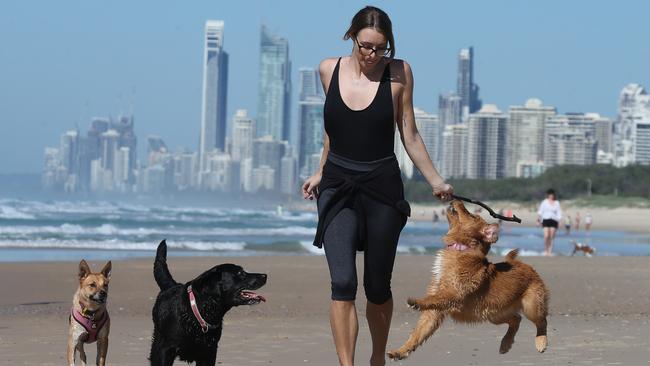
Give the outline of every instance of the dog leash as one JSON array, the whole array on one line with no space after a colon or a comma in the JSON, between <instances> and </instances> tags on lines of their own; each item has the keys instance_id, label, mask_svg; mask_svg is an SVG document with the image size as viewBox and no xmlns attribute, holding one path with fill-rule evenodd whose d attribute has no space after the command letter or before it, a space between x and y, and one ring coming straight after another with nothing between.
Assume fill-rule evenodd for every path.
<instances>
[{"instance_id":1,"label":"dog leash","mask_svg":"<svg viewBox=\"0 0 650 366\"><path fill-rule=\"evenodd\" d=\"M482 202L472 199L452 194L451 197L459 200L478 205L486 209L492 217L500 219L506 221L510 221L514 222L521 223L521 219L516 216L513 213L512 217L507 217L496 213L488 206Z\"/></svg>"}]
</instances>

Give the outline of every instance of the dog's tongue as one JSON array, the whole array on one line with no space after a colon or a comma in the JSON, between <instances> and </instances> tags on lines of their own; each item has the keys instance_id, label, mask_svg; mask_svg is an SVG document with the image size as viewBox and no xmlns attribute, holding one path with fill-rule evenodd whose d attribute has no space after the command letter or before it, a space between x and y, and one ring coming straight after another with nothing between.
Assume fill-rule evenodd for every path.
<instances>
[{"instance_id":1,"label":"dog's tongue","mask_svg":"<svg viewBox=\"0 0 650 366\"><path fill-rule=\"evenodd\" d=\"M241 295L245 298L256 299L264 302L266 301L265 297L252 291L244 290L245 291L241 291Z\"/></svg>"}]
</instances>

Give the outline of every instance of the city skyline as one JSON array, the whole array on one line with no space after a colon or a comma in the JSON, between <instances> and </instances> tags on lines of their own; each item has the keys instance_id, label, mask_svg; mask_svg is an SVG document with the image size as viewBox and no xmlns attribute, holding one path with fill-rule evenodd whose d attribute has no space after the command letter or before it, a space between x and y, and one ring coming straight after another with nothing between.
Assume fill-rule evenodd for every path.
<instances>
[{"instance_id":1,"label":"city skyline","mask_svg":"<svg viewBox=\"0 0 650 366\"><path fill-rule=\"evenodd\" d=\"M62 131L86 125L92 116L136 115L136 135L143 137L153 134L161 135L172 149L181 146L196 149L200 110L201 74L195 66L201 62L200 36L206 19L223 19L232 31L226 48L231 55L232 82L229 87L228 122L236 109L247 109L252 116L257 115L255 98L244 97L256 92L258 55L255 51L260 24L264 23L290 41L292 53L292 78L297 81L297 69L302 66L315 67L323 57L349 54L350 45L339 39L354 12L365 4L340 3L337 9L322 10L331 20L327 27L313 27L305 19L286 22L300 11L317 10L316 6L280 4L264 8L263 2L256 2L247 15L240 7L226 5L217 13L203 2L194 9L174 12L174 6L152 9L154 17L146 16L141 4L126 15L119 11L120 6L105 6L102 14L91 4L67 9L79 22L67 22L71 15L50 17L60 11L45 3L35 9L20 4L2 5L14 19L1 22L2 34L6 36L8 52L2 63L0 78L7 87L2 88L2 124L7 130L0 145L1 156L16 156L0 164L0 173L38 172L43 164L43 146L55 145ZM520 28L513 35L490 19L491 28L481 27L485 21L476 14L468 14L469 29L439 37L447 20L439 16L440 23L426 32L416 32L414 27L421 16L386 2L377 2L392 16L398 48L397 57L407 59L413 67L416 79L415 104L429 113L435 113L438 95L455 89L456 54L460 48L473 45L476 53L475 82L481 86L481 99L504 110L511 105L520 105L534 96L562 112L597 112L609 118L616 118L616 100L621 89L630 82L649 86L648 76L639 65L648 63L648 50L634 45L634 28L621 33L621 20L633 28L639 24L631 20L642 11L630 15L617 6L594 5L588 8L571 4L565 15L551 12L552 5L488 6L476 4L486 18L520 14L511 26ZM31 32L19 21L32 18L48 23L48 38L58 41L45 43L46 58L38 57L18 42ZM566 25L562 35L531 20L529 12L540 18L553 15L553 20ZM578 10L587 14L608 14L608 23L585 17L580 22L581 31L568 23ZM156 29L163 37L152 38L147 26L148 18L159 19ZM121 26L96 21L118 16ZM436 11L453 13L454 5L444 5ZM143 57L144 53L158 54L154 63ZM431 46L423 49L413 39L427 41ZM299 111L294 105L290 110L293 117ZM418 4L424 10L431 9L429 4ZM95 22L105 24L100 31ZM544 38L550 45L538 43ZM297 101L295 89L291 101ZM101 44L101 53L95 46Z\"/></svg>"}]
</instances>

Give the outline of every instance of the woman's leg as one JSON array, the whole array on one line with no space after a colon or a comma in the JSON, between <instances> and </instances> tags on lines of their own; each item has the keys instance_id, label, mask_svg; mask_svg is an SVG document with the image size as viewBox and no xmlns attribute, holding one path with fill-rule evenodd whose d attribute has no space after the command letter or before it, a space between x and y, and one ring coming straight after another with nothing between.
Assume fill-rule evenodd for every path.
<instances>
[{"instance_id":1,"label":"woman's leg","mask_svg":"<svg viewBox=\"0 0 650 366\"><path fill-rule=\"evenodd\" d=\"M404 217L393 208L367 199L364 202L367 216L368 240L364 255L364 287L367 299L366 315L372 340L372 355L370 361L371 366L385 365L386 346L389 333L393 310L393 303L390 285L399 235L403 227Z\"/></svg>"},{"instance_id":2,"label":"woman's leg","mask_svg":"<svg viewBox=\"0 0 650 366\"><path fill-rule=\"evenodd\" d=\"M550 227L549 230L549 238L548 255L551 256L552 254L554 242L554 240L557 228L553 227Z\"/></svg>"},{"instance_id":3,"label":"woman's leg","mask_svg":"<svg viewBox=\"0 0 650 366\"><path fill-rule=\"evenodd\" d=\"M328 227L324 236L324 248L330 272L332 291L330 309L330 323L333 337L340 364L344 366L350 366L354 364L355 349L358 332L358 321L355 304L357 286L356 263L357 237L357 221L355 212L351 209L346 208L337 214Z\"/></svg>"},{"instance_id":4,"label":"woman's leg","mask_svg":"<svg viewBox=\"0 0 650 366\"><path fill-rule=\"evenodd\" d=\"M343 366L350 366L354 365L354 359L357 336L358 336L358 321L356 309L354 301L342 301L332 300L330 306L330 322L332 334L340 365Z\"/></svg>"},{"instance_id":5,"label":"woman's leg","mask_svg":"<svg viewBox=\"0 0 650 366\"><path fill-rule=\"evenodd\" d=\"M380 305L367 301L366 316L372 340L372 353L370 363L371 366L385 365L385 360L386 346L388 338L393 310L393 301L391 297L384 303Z\"/></svg>"},{"instance_id":6,"label":"woman's leg","mask_svg":"<svg viewBox=\"0 0 650 366\"><path fill-rule=\"evenodd\" d=\"M551 233L550 231L551 227L543 227L544 241L545 248L544 255L546 256L550 256L551 250L551 241L550 237Z\"/></svg>"}]
</instances>

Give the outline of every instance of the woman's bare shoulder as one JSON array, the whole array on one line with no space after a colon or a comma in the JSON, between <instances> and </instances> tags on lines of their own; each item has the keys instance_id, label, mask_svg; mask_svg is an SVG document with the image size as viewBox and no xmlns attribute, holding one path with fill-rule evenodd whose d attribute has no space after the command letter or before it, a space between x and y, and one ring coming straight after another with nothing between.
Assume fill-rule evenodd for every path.
<instances>
[{"instance_id":1,"label":"woman's bare shoulder","mask_svg":"<svg viewBox=\"0 0 650 366\"><path fill-rule=\"evenodd\" d=\"M331 74L339 58L337 57L329 57L331 58L326 58L321 61L319 65L319 70L321 74L321 76L324 75Z\"/></svg>"},{"instance_id":2,"label":"woman's bare shoulder","mask_svg":"<svg viewBox=\"0 0 650 366\"><path fill-rule=\"evenodd\" d=\"M399 82L404 83L408 79L412 78L412 72L409 63L405 60L401 59L397 59L388 59L388 63L390 64L391 70L391 80L394 82Z\"/></svg>"}]
</instances>

